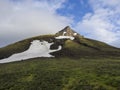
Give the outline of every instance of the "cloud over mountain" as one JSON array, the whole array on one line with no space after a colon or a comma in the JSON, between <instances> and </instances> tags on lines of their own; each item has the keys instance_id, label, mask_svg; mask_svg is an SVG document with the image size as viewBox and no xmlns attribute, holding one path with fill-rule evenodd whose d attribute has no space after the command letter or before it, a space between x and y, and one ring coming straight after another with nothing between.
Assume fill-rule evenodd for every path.
<instances>
[{"instance_id":1,"label":"cloud over mountain","mask_svg":"<svg viewBox=\"0 0 120 90\"><path fill-rule=\"evenodd\" d=\"M56 33L56 32L69 25L81 34L85 36L86 37L103 41L107 43L115 46L120 47L120 42L119 44L120 36L120 0L110 0L112 1L106 0L73 0L75 1L69 0L0 0L0 43L0 47L26 38L29 37L44 34Z\"/></svg>"},{"instance_id":2,"label":"cloud over mountain","mask_svg":"<svg viewBox=\"0 0 120 90\"><path fill-rule=\"evenodd\" d=\"M120 42L119 44L120 36L120 10L119 12L120 6L120 1L118 0L110 0L112 1L106 0L90 0L90 2L89 2L92 8L93 12L86 13L82 20L77 23L77 29L81 31L80 32L87 36L87 37L92 38L103 41L115 46L120 47Z\"/></svg>"},{"instance_id":3,"label":"cloud over mountain","mask_svg":"<svg viewBox=\"0 0 120 90\"><path fill-rule=\"evenodd\" d=\"M24 38L33 36L43 34L49 34L54 33L61 29L67 25L69 25L72 21L71 19L65 16L61 16L55 11L58 9L63 7L62 4L63 3L66 1L62 0L28 0L1 0L0 3L0 28L1 34L0 32L0 37L1 47L2 45L6 45L9 43L14 42L18 40L20 40Z\"/></svg>"}]
</instances>

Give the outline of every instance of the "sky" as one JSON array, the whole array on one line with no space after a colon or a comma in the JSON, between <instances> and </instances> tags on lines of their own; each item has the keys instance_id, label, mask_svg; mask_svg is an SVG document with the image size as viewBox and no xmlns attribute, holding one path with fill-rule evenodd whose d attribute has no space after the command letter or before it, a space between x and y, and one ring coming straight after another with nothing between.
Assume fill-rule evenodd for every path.
<instances>
[{"instance_id":1,"label":"sky","mask_svg":"<svg viewBox=\"0 0 120 90\"><path fill-rule=\"evenodd\" d=\"M84 36L85 37L101 41L120 48L120 0L0 0L0 47L2 47L20 40L39 35L48 34L53 34L59 31L68 25L80 34Z\"/></svg>"}]
</instances>

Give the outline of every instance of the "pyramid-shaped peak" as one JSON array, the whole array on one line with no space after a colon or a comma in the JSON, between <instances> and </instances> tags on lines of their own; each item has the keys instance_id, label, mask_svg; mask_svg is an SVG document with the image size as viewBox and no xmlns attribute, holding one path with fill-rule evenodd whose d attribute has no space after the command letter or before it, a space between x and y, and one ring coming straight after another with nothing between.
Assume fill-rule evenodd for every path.
<instances>
[{"instance_id":1,"label":"pyramid-shaped peak","mask_svg":"<svg viewBox=\"0 0 120 90\"><path fill-rule=\"evenodd\" d=\"M57 33L55 34L58 36L75 36L80 35L69 27L71 26L66 26L66 27Z\"/></svg>"},{"instance_id":2,"label":"pyramid-shaped peak","mask_svg":"<svg viewBox=\"0 0 120 90\"><path fill-rule=\"evenodd\" d=\"M71 30L70 26L67 26L63 29L67 30Z\"/></svg>"}]
</instances>

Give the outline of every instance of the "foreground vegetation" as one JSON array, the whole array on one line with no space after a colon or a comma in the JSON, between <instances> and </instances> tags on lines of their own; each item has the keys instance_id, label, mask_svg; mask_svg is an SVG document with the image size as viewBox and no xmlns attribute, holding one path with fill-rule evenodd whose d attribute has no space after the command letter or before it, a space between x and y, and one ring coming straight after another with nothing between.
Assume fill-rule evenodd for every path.
<instances>
[{"instance_id":1,"label":"foreground vegetation","mask_svg":"<svg viewBox=\"0 0 120 90\"><path fill-rule=\"evenodd\" d=\"M37 59L25 60L27 61L16 62L5 64L0 64L0 90L120 90L120 58L96 58L92 59L82 58L78 59L60 58L35 58Z\"/></svg>"}]
</instances>

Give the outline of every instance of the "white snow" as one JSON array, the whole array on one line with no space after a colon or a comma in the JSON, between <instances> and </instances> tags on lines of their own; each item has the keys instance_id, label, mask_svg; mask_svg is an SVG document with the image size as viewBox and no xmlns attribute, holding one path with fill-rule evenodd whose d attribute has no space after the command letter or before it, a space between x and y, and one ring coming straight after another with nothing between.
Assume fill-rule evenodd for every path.
<instances>
[{"instance_id":1,"label":"white snow","mask_svg":"<svg viewBox=\"0 0 120 90\"><path fill-rule=\"evenodd\" d=\"M55 57L53 56L48 53L53 52L60 50L61 50L62 47L60 45L59 48L56 50L50 50L50 46L54 43L49 43L46 41L44 41L40 42L39 40L35 40L33 41L32 41L30 46L29 49L21 53L14 54L11 56L5 59L0 60L0 63L6 63L15 61L19 61L31 58L40 57Z\"/></svg>"},{"instance_id":2,"label":"white snow","mask_svg":"<svg viewBox=\"0 0 120 90\"><path fill-rule=\"evenodd\" d=\"M70 36L57 36L59 37L55 37L55 39L69 39L74 40L74 37Z\"/></svg>"},{"instance_id":3,"label":"white snow","mask_svg":"<svg viewBox=\"0 0 120 90\"><path fill-rule=\"evenodd\" d=\"M74 33L74 36L78 35L76 34L78 33Z\"/></svg>"},{"instance_id":4,"label":"white snow","mask_svg":"<svg viewBox=\"0 0 120 90\"><path fill-rule=\"evenodd\" d=\"M63 32L63 37L66 33L68 32Z\"/></svg>"}]
</instances>

